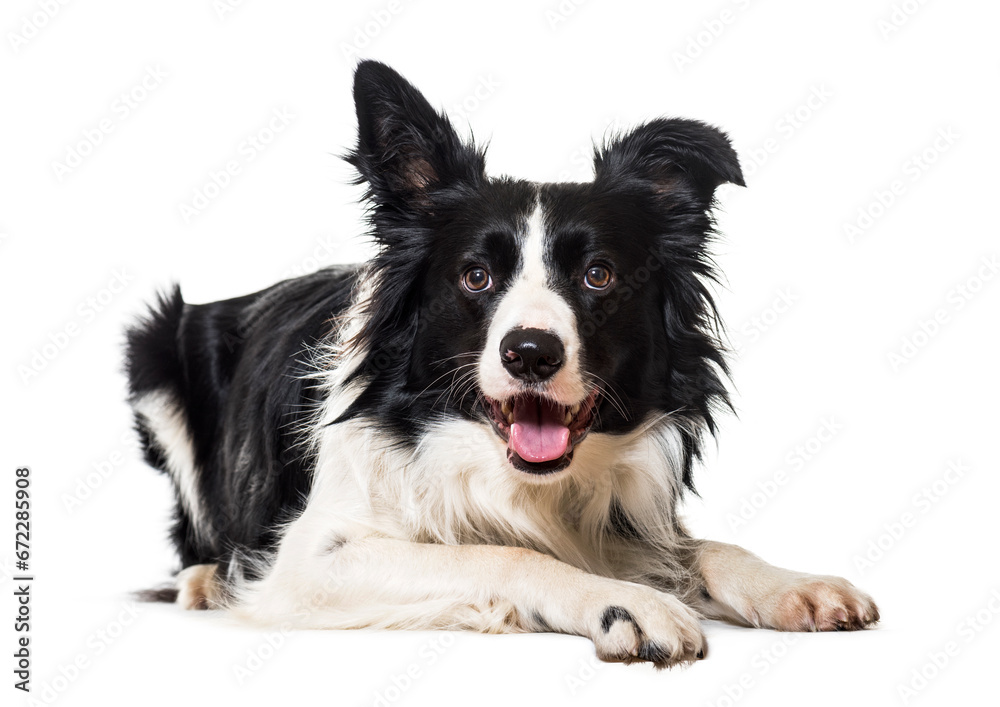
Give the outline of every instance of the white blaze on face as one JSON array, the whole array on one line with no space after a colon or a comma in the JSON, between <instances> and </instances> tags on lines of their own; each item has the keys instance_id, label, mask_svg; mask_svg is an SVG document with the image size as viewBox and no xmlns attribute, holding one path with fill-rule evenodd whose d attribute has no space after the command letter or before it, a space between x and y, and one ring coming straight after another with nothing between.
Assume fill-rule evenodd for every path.
<instances>
[{"instance_id":1,"label":"white blaze on face","mask_svg":"<svg viewBox=\"0 0 1000 707\"><path fill-rule=\"evenodd\" d=\"M550 287L552 277L545 265L545 255L547 246L541 206L537 203L528 220L526 236L522 243L520 268L514 276L514 281L501 300L489 328L487 341L478 366L480 388L486 395L496 400L507 400L523 391L523 384L508 373L501 363L500 346L502 339L514 328L534 328L551 332L561 340L564 347L563 365L543 386L548 397L567 407L583 401L589 395L580 368L580 342L575 315L570 305Z\"/></svg>"}]
</instances>

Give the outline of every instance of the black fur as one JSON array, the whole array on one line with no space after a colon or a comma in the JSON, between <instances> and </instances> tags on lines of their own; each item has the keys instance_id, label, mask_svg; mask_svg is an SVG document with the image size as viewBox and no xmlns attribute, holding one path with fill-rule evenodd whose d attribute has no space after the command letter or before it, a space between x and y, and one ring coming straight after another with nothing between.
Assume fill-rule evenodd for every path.
<instances>
[{"instance_id":1,"label":"black fur","mask_svg":"<svg viewBox=\"0 0 1000 707\"><path fill-rule=\"evenodd\" d=\"M602 614L601 625L604 634L609 632L614 623L621 621L631 623L636 630L639 631L639 626L632 614L621 606L608 606Z\"/></svg>"},{"instance_id":2,"label":"black fur","mask_svg":"<svg viewBox=\"0 0 1000 707\"><path fill-rule=\"evenodd\" d=\"M335 268L281 283L254 295L203 305L184 304L178 289L160 299L147 318L127 332L127 369L133 401L153 391L169 391L181 404L191 431L202 487L198 490L211 512L209 537L198 540L193 532L192 521L178 499L172 536L183 565L228 561L231 551L270 549L277 540L277 524L295 515L302 507L311 483L312 467L298 431L308 422L318 400L316 390L304 376L314 371L314 346L330 334L332 319L347 306L356 274L355 268ZM145 417L137 414L137 425L150 465L165 471L165 458L148 433Z\"/></svg>"},{"instance_id":3,"label":"black fur","mask_svg":"<svg viewBox=\"0 0 1000 707\"><path fill-rule=\"evenodd\" d=\"M711 211L716 186L724 182L743 183L738 161L723 132L690 119L655 120L612 140L595 152L595 180L585 184L542 184L486 176L483 151L461 140L451 125L411 84L383 64L365 61L357 68L354 91L359 127L358 144L347 157L366 186L371 232L380 250L369 266L377 284L364 327L354 344L367 353L352 378L365 381L365 389L343 416L375 419L387 438L400 445L416 445L432 421L447 416L486 420L480 395L458 395L449 386L460 366L477 360L492 314L518 268L526 218L539 202L547 215L546 230L553 242L549 265L559 291L575 311L584 343L584 366L609 384L593 431L627 433L651 413L671 413L688 420L683 481L691 488L691 467L701 448L701 430L714 431L714 413L727 405L724 354L716 336L716 312L705 283L714 277L706 247L713 230ZM204 305L184 304L177 289L160 300L147 319L129 331L127 361L132 399L165 390L179 401L192 431L211 534L199 541L179 502L172 536L184 565L228 561L233 552L272 549L278 539L277 525L300 512L314 473L300 433L320 400L308 376L317 372L316 345L331 338L331 320L346 311L359 270L337 268L282 283L256 294ZM497 284L490 294L472 296L456 284L469 263L487 264ZM597 259L616 272L616 286L606 293L576 287L581 270ZM139 415L137 423L151 464L163 470L166 462ZM625 535L639 533L619 505L614 524Z\"/></svg>"},{"instance_id":4,"label":"black fur","mask_svg":"<svg viewBox=\"0 0 1000 707\"><path fill-rule=\"evenodd\" d=\"M328 542L325 550L327 554L331 554L341 549L347 543L346 539L338 534L331 537Z\"/></svg>"},{"instance_id":5,"label":"black fur","mask_svg":"<svg viewBox=\"0 0 1000 707\"><path fill-rule=\"evenodd\" d=\"M148 603L172 603L176 601L180 591L174 586L163 587L137 591L132 594L137 601Z\"/></svg>"}]
</instances>

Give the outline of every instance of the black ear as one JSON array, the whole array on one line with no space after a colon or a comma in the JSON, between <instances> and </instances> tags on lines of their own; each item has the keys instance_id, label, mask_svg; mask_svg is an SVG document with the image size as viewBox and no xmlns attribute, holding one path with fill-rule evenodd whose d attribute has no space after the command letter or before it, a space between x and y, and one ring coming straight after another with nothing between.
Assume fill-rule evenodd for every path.
<instances>
[{"instance_id":1,"label":"black ear","mask_svg":"<svg viewBox=\"0 0 1000 707\"><path fill-rule=\"evenodd\" d=\"M745 184L737 156L726 134L718 129L698 121L681 119L657 119L640 126L625 135L613 139L595 154L595 181L636 178L648 181L656 192L666 194L682 189L692 194L698 201L702 209L708 209L711 205L715 190L722 183L730 182L741 186Z\"/></svg>"},{"instance_id":2,"label":"black ear","mask_svg":"<svg viewBox=\"0 0 1000 707\"><path fill-rule=\"evenodd\" d=\"M397 72L384 64L373 61L363 61L356 68L354 83L354 96L358 121L358 142L356 150L347 156L348 161L358 169L361 181L367 182L376 204L394 203L398 206L426 203L427 195L435 189L462 180L476 180L484 175L484 159L482 153L463 143L446 117L434 110L421 93Z\"/></svg>"}]
</instances>

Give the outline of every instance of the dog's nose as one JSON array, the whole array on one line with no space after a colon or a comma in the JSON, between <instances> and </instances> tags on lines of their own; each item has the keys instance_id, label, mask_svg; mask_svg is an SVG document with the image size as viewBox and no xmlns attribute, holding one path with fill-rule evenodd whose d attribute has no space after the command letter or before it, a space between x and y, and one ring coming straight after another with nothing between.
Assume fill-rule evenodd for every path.
<instances>
[{"instance_id":1,"label":"dog's nose","mask_svg":"<svg viewBox=\"0 0 1000 707\"><path fill-rule=\"evenodd\" d=\"M502 364L512 377L533 381L545 380L557 372L563 362L564 348L560 339L551 332L530 328L518 328L510 331L502 340L500 346L500 354Z\"/></svg>"}]
</instances>

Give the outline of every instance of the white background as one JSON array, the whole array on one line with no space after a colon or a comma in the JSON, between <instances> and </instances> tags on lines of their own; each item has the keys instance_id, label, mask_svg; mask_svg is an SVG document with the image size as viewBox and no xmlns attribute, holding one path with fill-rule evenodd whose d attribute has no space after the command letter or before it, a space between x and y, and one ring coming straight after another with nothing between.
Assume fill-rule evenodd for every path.
<instances>
[{"instance_id":1,"label":"white background","mask_svg":"<svg viewBox=\"0 0 1000 707\"><path fill-rule=\"evenodd\" d=\"M406 0L342 4L250 0L227 12L221 2L79 2L43 11L48 3L11 0L2 9L0 172L2 415L3 640L0 646L3 704L24 703L13 684L13 469L27 463L33 470L33 697L54 704L465 704L630 704L639 699L672 704L950 704L989 691L1000 645L1000 568L997 563L998 283L995 221L1000 6L986 2L631 2L471 3ZM239 295L326 264L367 257L357 190L339 156L354 140L351 71L358 55L388 61L490 146L489 170L539 180L587 180L590 144L608 129L667 114L702 119L727 129L744 163L749 189L721 189L719 263L727 278L717 297L734 345L734 394L740 417L727 418L698 478L702 496L687 503L690 526L702 536L740 543L782 567L844 575L876 597L884 619L877 630L851 634L789 635L706 623L711 657L684 671L594 664L592 646L582 637L312 631L271 638L213 615L131 603L127 593L168 579L175 562L165 538L170 494L166 480L145 467L131 445L120 349L123 328L158 288L180 281L189 302ZM179 212L232 159L241 170L203 211L187 221ZM294 116L252 160L240 144L266 127L275 110ZM122 92L140 97L127 111Z\"/></svg>"}]
</instances>

